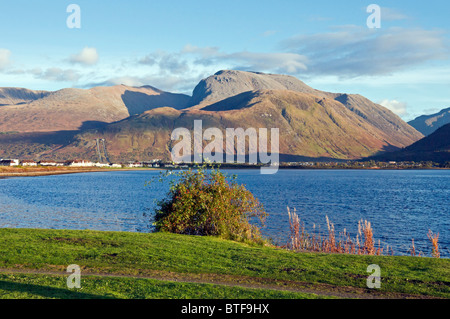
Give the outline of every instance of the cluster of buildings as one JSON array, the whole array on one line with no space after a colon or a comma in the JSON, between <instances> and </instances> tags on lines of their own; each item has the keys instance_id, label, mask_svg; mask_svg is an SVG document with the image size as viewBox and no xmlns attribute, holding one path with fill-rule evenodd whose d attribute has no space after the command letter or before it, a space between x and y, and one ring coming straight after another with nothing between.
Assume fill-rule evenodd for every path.
<instances>
[{"instance_id":1,"label":"cluster of buildings","mask_svg":"<svg viewBox=\"0 0 450 319\"><path fill-rule=\"evenodd\" d=\"M73 160L61 162L54 161L48 160L36 161L30 160L8 159L0 159L0 166L21 166L25 167L50 166L55 167L59 166L78 167L99 167L120 168L127 167L131 168L148 167L160 167L161 165L160 160L154 160L150 162L141 162L133 161L125 163L118 164L114 163L104 163L94 162L87 160Z\"/></svg>"}]
</instances>

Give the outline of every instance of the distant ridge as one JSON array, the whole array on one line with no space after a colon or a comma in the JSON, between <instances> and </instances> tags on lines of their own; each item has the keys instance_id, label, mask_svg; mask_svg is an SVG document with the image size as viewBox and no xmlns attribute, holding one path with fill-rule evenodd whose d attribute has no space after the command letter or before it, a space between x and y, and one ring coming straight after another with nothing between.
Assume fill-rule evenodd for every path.
<instances>
[{"instance_id":1,"label":"distant ridge","mask_svg":"<svg viewBox=\"0 0 450 319\"><path fill-rule=\"evenodd\" d=\"M417 130L426 136L431 134L438 129L446 124L450 123L450 107L442 110L437 113L430 115L424 115L420 116L413 120L407 123L413 126Z\"/></svg>"},{"instance_id":2,"label":"distant ridge","mask_svg":"<svg viewBox=\"0 0 450 319\"><path fill-rule=\"evenodd\" d=\"M424 161L431 161L441 163L450 162L450 124L446 124L436 130L436 131L411 145L399 151L383 154L373 158L379 160L400 161L413 161L417 162Z\"/></svg>"}]
</instances>

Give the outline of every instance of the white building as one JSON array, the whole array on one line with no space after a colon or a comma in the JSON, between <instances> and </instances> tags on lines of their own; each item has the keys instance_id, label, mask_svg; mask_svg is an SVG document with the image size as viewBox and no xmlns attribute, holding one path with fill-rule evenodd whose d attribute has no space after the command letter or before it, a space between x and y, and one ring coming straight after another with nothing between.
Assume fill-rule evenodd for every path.
<instances>
[{"instance_id":1,"label":"white building","mask_svg":"<svg viewBox=\"0 0 450 319\"><path fill-rule=\"evenodd\" d=\"M86 160L76 160L69 162L68 166L73 167L93 167L94 165L94 163L90 161Z\"/></svg>"},{"instance_id":2,"label":"white building","mask_svg":"<svg viewBox=\"0 0 450 319\"><path fill-rule=\"evenodd\" d=\"M45 161L41 161L40 160L39 165L44 166L58 166L58 163L54 161L49 161L43 160Z\"/></svg>"},{"instance_id":3,"label":"white building","mask_svg":"<svg viewBox=\"0 0 450 319\"><path fill-rule=\"evenodd\" d=\"M127 166L128 167L132 168L143 167L143 163L139 162L130 162L132 163L128 163Z\"/></svg>"},{"instance_id":4,"label":"white building","mask_svg":"<svg viewBox=\"0 0 450 319\"><path fill-rule=\"evenodd\" d=\"M38 165L37 162L36 162L32 160L22 160L21 163L22 166L36 166Z\"/></svg>"},{"instance_id":5,"label":"white building","mask_svg":"<svg viewBox=\"0 0 450 319\"><path fill-rule=\"evenodd\" d=\"M108 163L102 163L96 162L98 163L92 164L96 167L110 167L110 164Z\"/></svg>"},{"instance_id":6,"label":"white building","mask_svg":"<svg viewBox=\"0 0 450 319\"><path fill-rule=\"evenodd\" d=\"M20 162L18 159L4 159L0 160L0 166L19 166Z\"/></svg>"}]
</instances>

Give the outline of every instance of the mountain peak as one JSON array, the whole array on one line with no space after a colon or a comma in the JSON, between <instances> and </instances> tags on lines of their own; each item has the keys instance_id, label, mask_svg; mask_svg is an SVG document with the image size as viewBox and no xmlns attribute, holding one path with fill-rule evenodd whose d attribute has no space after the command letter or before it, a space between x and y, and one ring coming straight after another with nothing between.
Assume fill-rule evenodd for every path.
<instances>
[{"instance_id":1,"label":"mountain peak","mask_svg":"<svg viewBox=\"0 0 450 319\"><path fill-rule=\"evenodd\" d=\"M199 84L194 88L191 105L197 105L201 103L212 103L217 102L244 92L260 90L289 90L298 92L315 94L321 96L325 93L315 90L293 76L287 75L269 74L258 72L254 72L234 70L222 70L217 72L213 75L201 80Z\"/></svg>"}]
</instances>

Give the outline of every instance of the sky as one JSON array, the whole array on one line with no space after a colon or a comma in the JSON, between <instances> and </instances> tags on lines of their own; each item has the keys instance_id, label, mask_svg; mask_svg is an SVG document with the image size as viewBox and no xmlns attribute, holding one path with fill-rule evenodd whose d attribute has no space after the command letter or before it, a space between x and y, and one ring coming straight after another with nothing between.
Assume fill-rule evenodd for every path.
<instances>
[{"instance_id":1,"label":"sky","mask_svg":"<svg viewBox=\"0 0 450 319\"><path fill-rule=\"evenodd\" d=\"M224 69L231 69L293 75L316 89L332 92L360 94L387 107L407 121L423 114L430 114L450 106L450 2L441 0L417 1L346 0L342 1L320 0L313 1L293 0L223 0L170 0L164 1L144 0L82 0L12 1L0 0L0 87L23 87L36 90L57 90L68 87L87 88L96 86L124 84L132 86L150 85L163 90L191 95L196 84L202 79ZM377 12L367 10L372 3L380 8L380 20L373 20L372 14Z\"/></svg>"}]
</instances>

